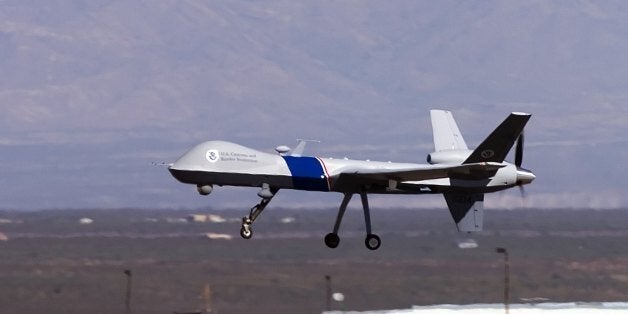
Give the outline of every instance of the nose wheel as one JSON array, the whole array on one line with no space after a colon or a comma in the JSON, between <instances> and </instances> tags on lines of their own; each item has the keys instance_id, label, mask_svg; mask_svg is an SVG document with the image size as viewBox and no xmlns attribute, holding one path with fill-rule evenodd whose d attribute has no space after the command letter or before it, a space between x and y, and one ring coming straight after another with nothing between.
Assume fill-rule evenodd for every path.
<instances>
[{"instance_id":1,"label":"nose wheel","mask_svg":"<svg viewBox=\"0 0 628 314\"><path fill-rule=\"evenodd\" d=\"M248 217L244 217L242 222L242 226L240 230L240 234L242 238L246 239L250 239L252 236L252 231L251 226L252 222Z\"/></svg>"},{"instance_id":2,"label":"nose wheel","mask_svg":"<svg viewBox=\"0 0 628 314\"><path fill-rule=\"evenodd\" d=\"M253 236L252 225L255 220L262 212L265 208L270 202L272 198L278 191L278 189L270 187L268 184L263 184L262 189L258 194L262 199L259 204L256 205L251 208L249 215L242 218L242 225L240 231L240 236L245 239L249 239Z\"/></svg>"}]
</instances>

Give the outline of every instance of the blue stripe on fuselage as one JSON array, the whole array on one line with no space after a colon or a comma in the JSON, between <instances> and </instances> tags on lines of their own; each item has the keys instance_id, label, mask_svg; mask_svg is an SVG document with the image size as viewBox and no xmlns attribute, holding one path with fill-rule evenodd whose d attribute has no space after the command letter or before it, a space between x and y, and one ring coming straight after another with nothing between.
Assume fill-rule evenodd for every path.
<instances>
[{"instance_id":1,"label":"blue stripe on fuselage","mask_svg":"<svg viewBox=\"0 0 628 314\"><path fill-rule=\"evenodd\" d=\"M317 191L329 191L329 188L323 167L317 158L311 157L282 156L287 164L292 176L294 189Z\"/></svg>"}]
</instances>

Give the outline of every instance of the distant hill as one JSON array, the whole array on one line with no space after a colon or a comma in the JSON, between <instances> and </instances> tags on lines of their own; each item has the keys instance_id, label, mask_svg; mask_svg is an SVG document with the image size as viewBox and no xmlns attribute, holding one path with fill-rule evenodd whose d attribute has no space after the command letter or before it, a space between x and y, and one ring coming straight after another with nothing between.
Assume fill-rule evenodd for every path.
<instances>
[{"instance_id":1,"label":"distant hill","mask_svg":"<svg viewBox=\"0 0 628 314\"><path fill-rule=\"evenodd\" d=\"M324 142L308 149L326 155L389 160L422 161L432 147L427 109L438 107L453 110L470 144L476 144L510 111L532 111L525 165L540 175L530 192L532 204L596 207L626 206L628 201L617 187L624 181L613 166L625 161L625 141L628 94L624 88L628 77L628 5L623 1L588 2L504 1L487 2L427 1L360 2L229 1L67 1L0 1L0 148L5 171L0 188L0 196L9 208L99 207L106 206L192 207L207 203L177 189L164 171L145 167L150 161L172 161L194 142L213 138L230 140L268 151L278 144L293 144L295 138L315 138ZM584 179L590 195L581 197ZM229 196L217 200L228 203Z\"/></svg>"}]
</instances>

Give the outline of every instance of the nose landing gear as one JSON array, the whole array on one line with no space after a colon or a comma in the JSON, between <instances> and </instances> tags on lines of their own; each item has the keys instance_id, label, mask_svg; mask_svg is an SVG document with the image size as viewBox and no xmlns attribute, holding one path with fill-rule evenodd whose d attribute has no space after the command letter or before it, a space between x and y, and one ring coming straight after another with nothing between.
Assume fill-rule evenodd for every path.
<instances>
[{"instance_id":1,"label":"nose landing gear","mask_svg":"<svg viewBox=\"0 0 628 314\"><path fill-rule=\"evenodd\" d=\"M262 184L262 188L258 194L262 199L259 203L251 208L249 215L242 218L242 226L240 230L240 234L242 238L246 239L250 239L253 235L252 224L270 202L279 189L270 187L267 183Z\"/></svg>"}]
</instances>

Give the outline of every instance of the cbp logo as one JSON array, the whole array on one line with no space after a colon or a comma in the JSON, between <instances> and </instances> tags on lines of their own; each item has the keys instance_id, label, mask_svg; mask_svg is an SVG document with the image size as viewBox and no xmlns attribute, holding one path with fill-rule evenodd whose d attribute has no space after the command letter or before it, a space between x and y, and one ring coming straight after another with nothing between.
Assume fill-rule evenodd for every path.
<instances>
[{"instance_id":1,"label":"cbp logo","mask_svg":"<svg viewBox=\"0 0 628 314\"><path fill-rule=\"evenodd\" d=\"M218 161L219 159L219 154L218 150L208 150L206 153L206 158L210 163L214 163Z\"/></svg>"},{"instance_id":2,"label":"cbp logo","mask_svg":"<svg viewBox=\"0 0 628 314\"><path fill-rule=\"evenodd\" d=\"M487 150L483 150L480 155L481 155L482 158L487 159L492 157L496 154L495 153L494 151L490 149L485 149Z\"/></svg>"}]
</instances>

